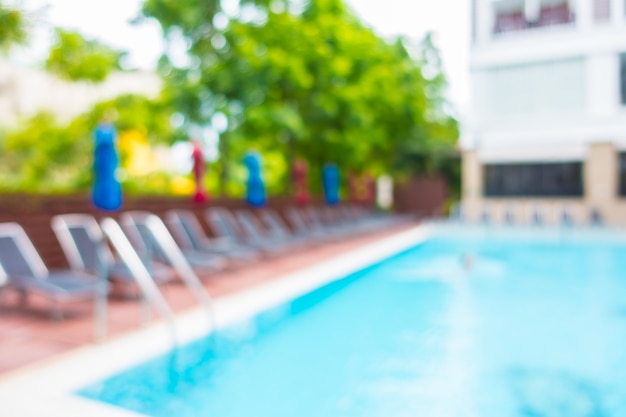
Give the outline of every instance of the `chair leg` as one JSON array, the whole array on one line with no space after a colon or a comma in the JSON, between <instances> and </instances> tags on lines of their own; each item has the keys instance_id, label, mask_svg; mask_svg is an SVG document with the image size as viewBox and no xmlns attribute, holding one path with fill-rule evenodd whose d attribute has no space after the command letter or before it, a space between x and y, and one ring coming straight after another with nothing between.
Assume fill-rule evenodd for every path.
<instances>
[{"instance_id":1,"label":"chair leg","mask_svg":"<svg viewBox=\"0 0 626 417\"><path fill-rule=\"evenodd\" d=\"M51 316L52 321L59 322L63 320L63 313L60 304L57 299L53 301L53 306Z\"/></svg>"},{"instance_id":2,"label":"chair leg","mask_svg":"<svg viewBox=\"0 0 626 417\"><path fill-rule=\"evenodd\" d=\"M26 307L28 300L28 292L25 290L19 290L19 306L22 307Z\"/></svg>"}]
</instances>

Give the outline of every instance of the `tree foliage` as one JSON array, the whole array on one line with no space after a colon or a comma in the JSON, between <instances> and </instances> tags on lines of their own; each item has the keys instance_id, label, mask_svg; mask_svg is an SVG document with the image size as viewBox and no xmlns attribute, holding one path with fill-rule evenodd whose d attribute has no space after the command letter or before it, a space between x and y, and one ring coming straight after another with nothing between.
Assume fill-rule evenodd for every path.
<instances>
[{"instance_id":1,"label":"tree foliage","mask_svg":"<svg viewBox=\"0 0 626 417\"><path fill-rule=\"evenodd\" d=\"M27 22L23 11L3 5L0 0L0 50L7 51L13 44L22 44L26 42L28 38L27 33Z\"/></svg>"},{"instance_id":2,"label":"tree foliage","mask_svg":"<svg viewBox=\"0 0 626 417\"><path fill-rule=\"evenodd\" d=\"M98 123L105 117L113 118L121 137L124 132L137 132L151 144L168 143L175 139L177 133L170 127L169 118L173 110L163 100L150 100L142 96L124 95L115 99L99 103L87 112L66 123L59 122L52 114L43 112L23 121L18 129L7 132L0 140L0 191L54 192L70 192L90 189L92 177L93 132ZM160 188L167 193L167 187L162 187L163 175L153 175L148 178L135 180L140 182L136 187L131 183L125 190L149 192ZM126 156L122 154L122 165Z\"/></svg>"},{"instance_id":3,"label":"tree foliage","mask_svg":"<svg viewBox=\"0 0 626 417\"><path fill-rule=\"evenodd\" d=\"M406 158L407 154L425 156L428 161L452 148L457 136L456 121L446 113L445 84L438 55L429 36L414 53L410 53L403 39L384 40L362 24L341 0L310 0L306 2L283 0L241 0L239 10L225 9L219 0L146 0L143 12L161 23L171 50L185 47L189 62L182 65L167 54L161 61L161 70L168 80L168 90L177 107L187 118L189 124L209 124L214 113L222 113L228 117L228 129L221 136L221 162L223 172L249 148L265 151L278 149L291 162L296 156L309 160L312 176L318 176L323 163L334 161L345 170L380 172L416 172L430 169L425 161L421 166L411 166L418 158Z\"/></svg>"},{"instance_id":4,"label":"tree foliage","mask_svg":"<svg viewBox=\"0 0 626 417\"><path fill-rule=\"evenodd\" d=\"M45 64L47 70L66 80L73 81L82 81L101 82L105 80L112 70L119 69L120 58L125 54L94 40L85 39L80 33L56 28L56 42L51 48Z\"/></svg>"}]
</instances>

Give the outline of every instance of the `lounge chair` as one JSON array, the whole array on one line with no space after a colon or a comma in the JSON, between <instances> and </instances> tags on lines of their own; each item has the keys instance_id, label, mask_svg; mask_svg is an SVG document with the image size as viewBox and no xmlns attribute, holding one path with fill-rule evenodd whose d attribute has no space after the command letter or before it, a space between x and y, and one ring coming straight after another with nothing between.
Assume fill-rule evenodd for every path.
<instances>
[{"instance_id":1,"label":"lounge chair","mask_svg":"<svg viewBox=\"0 0 626 417\"><path fill-rule=\"evenodd\" d=\"M531 224L536 226L540 226L544 224L544 216L540 206L536 205L532 207L530 215L530 222Z\"/></svg>"},{"instance_id":2,"label":"lounge chair","mask_svg":"<svg viewBox=\"0 0 626 417\"><path fill-rule=\"evenodd\" d=\"M180 249L176 244L174 239L161 219L154 215L148 212L138 211L130 211L122 214L120 222L126 234L135 248L142 258L147 259L154 259L173 266L171 260L174 252L180 252L188 263L195 269L207 272L215 272L223 270L227 265L227 259L220 255L211 254L191 249ZM158 227L158 234L154 232L156 227ZM154 226L157 222L159 226Z\"/></svg>"},{"instance_id":3,"label":"lounge chair","mask_svg":"<svg viewBox=\"0 0 626 417\"><path fill-rule=\"evenodd\" d=\"M323 240L321 236L306 231L306 229L301 231L297 229L291 230L279 214L274 209L265 209L260 212L260 217L264 224L270 236L280 239L294 239L310 244Z\"/></svg>"},{"instance_id":4,"label":"lounge chair","mask_svg":"<svg viewBox=\"0 0 626 417\"><path fill-rule=\"evenodd\" d=\"M491 214L488 208L486 207L484 207L481 212L480 215L480 222L484 224L488 224L491 223Z\"/></svg>"},{"instance_id":5,"label":"lounge chair","mask_svg":"<svg viewBox=\"0 0 626 417\"><path fill-rule=\"evenodd\" d=\"M317 239L330 240L335 240L341 237L339 235L328 231L323 228L314 226L308 222L301 210L295 207L289 207L285 213L286 217L296 234L311 236Z\"/></svg>"},{"instance_id":6,"label":"lounge chair","mask_svg":"<svg viewBox=\"0 0 626 417\"><path fill-rule=\"evenodd\" d=\"M404 216L398 216L385 213L374 213L361 207L346 205L335 208L341 222L345 222L357 232L372 232L377 231L403 223L408 219Z\"/></svg>"},{"instance_id":7,"label":"lounge chair","mask_svg":"<svg viewBox=\"0 0 626 417\"><path fill-rule=\"evenodd\" d=\"M52 317L59 320L63 317L60 304L64 302L92 300L97 296L99 290L107 292L99 282L96 275L77 271L67 270L52 271L48 270L32 243L21 226L16 223L2 223L0 227L0 266L9 289L10 288L20 292L22 302L26 303L28 295L32 293L38 294L52 301L53 305Z\"/></svg>"},{"instance_id":8,"label":"lounge chair","mask_svg":"<svg viewBox=\"0 0 626 417\"><path fill-rule=\"evenodd\" d=\"M222 208L210 208L205 213L206 220L213 232L217 235L219 239L228 240L232 242L242 243L244 238L244 233L241 229L237 221L229 210Z\"/></svg>"},{"instance_id":9,"label":"lounge chair","mask_svg":"<svg viewBox=\"0 0 626 417\"><path fill-rule=\"evenodd\" d=\"M504 215L504 223L508 225L514 225L516 222L514 213L512 207L508 206L505 208Z\"/></svg>"},{"instance_id":10,"label":"lounge chair","mask_svg":"<svg viewBox=\"0 0 626 417\"><path fill-rule=\"evenodd\" d=\"M560 215L560 222L562 226L573 226L574 224L573 218L570 209L566 206L565 206L561 208Z\"/></svg>"},{"instance_id":11,"label":"lounge chair","mask_svg":"<svg viewBox=\"0 0 626 417\"><path fill-rule=\"evenodd\" d=\"M250 211L244 210L240 210L235 213L236 218L245 234L245 238L247 242L268 252L274 253L285 252L292 248L300 247L304 244L302 240L289 236L282 236L271 234L268 230L263 228L259 221Z\"/></svg>"},{"instance_id":12,"label":"lounge chair","mask_svg":"<svg viewBox=\"0 0 626 417\"><path fill-rule=\"evenodd\" d=\"M235 241L227 238L210 238L206 236L199 221L191 211L185 210L169 210L166 215L166 222L182 250L193 250L210 254L221 255L235 262L251 262L259 259L259 253L252 248L237 244Z\"/></svg>"},{"instance_id":13,"label":"lounge chair","mask_svg":"<svg viewBox=\"0 0 626 417\"><path fill-rule=\"evenodd\" d=\"M589 216L590 225L593 226L602 226L604 223L602 214L599 209L593 208L590 212L590 218Z\"/></svg>"},{"instance_id":14,"label":"lounge chair","mask_svg":"<svg viewBox=\"0 0 626 417\"><path fill-rule=\"evenodd\" d=\"M104 242L104 236L100 227L94 217L84 214L69 214L52 217L51 225L72 270L89 274L99 274L99 267L113 281L128 288L136 289L136 279L126 264L112 254L108 247ZM176 278L173 270L162 263L152 262L144 265L150 271L151 277L157 284L164 284Z\"/></svg>"},{"instance_id":15,"label":"lounge chair","mask_svg":"<svg viewBox=\"0 0 626 417\"><path fill-rule=\"evenodd\" d=\"M324 232L332 234L336 236L347 237L355 234L354 228L348 224L338 224L331 221L328 216L323 216L321 211L310 205L305 211L310 224L315 230L323 230Z\"/></svg>"},{"instance_id":16,"label":"lounge chair","mask_svg":"<svg viewBox=\"0 0 626 417\"><path fill-rule=\"evenodd\" d=\"M207 222L210 226L213 232L221 239L227 239L235 243L258 251L265 255L271 255L283 252L284 248L277 246L266 240L251 238L246 232L230 210L222 208L210 208L205 213Z\"/></svg>"}]
</instances>

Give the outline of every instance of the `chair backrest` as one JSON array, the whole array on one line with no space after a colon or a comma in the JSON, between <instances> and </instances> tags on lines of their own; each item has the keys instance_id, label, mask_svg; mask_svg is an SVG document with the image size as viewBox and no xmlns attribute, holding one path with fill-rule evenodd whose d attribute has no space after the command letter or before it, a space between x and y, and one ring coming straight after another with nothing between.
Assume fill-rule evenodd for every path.
<instances>
[{"instance_id":1,"label":"chair backrest","mask_svg":"<svg viewBox=\"0 0 626 417\"><path fill-rule=\"evenodd\" d=\"M236 217L239 223L245 232L248 238L251 238L255 240L262 240L267 237L266 231L262 229L258 221L250 211L241 210L236 212Z\"/></svg>"},{"instance_id":2,"label":"chair backrest","mask_svg":"<svg viewBox=\"0 0 626 417\"><path fill-rule=\"evenodd\" d=\"M261 212L261 217L269 233L274 236L281 237L285 237L291 235L288 227L280 216L275 210L271 209L266 209Z\"/></svg>"},{"instance_id":3,"label":"chair backrest","mask_svg":"<svg viewBox=\"0 0 626 417\"><path fill-rule=\"evenodd\" d=\"M33 277L43 279L47 277L48 271L37 251L21 226L16 223L2 223L0 226L0 265L9 280L13 276L22 276Z\"/></svg>"},{"instance_id":4,"label":"chair backrest","mask_svg":"<svg viewBox=\"0 0 626 417\"><path fill-rule=\"evenodd\" d=\"M130 211L122 214L120 218L120 223L122 228L136 251L144 262L149 263L152 259L156 259L162 262L167 262L167 258L160 246L154 239L153 235L148 228L147 222L152 214L148 212L140 211Z\"/></svg>"},{"instance_id":5,"label":"chair backrest","mask_svg":"<svg viewBox=\"0 0 626 417\"><path fill-rule=\"evenodd\" d=\"M310 206L306 209L306 213L308 217L310 224L317 228L321 228L325 227L324 223L321 217L315 208L311 206Z\"/></svg>"},{"instance_id":6,"label":"chair backrest","mask_svg":"<svg viewBox=\"0 0 626 417\"><path fill-rule=\"evenodd\" d=\"M291 207L286 210L286 216L288 220L294 229L299 233L306 233L310 231L310 229L302 215L301 211L295 207Z\"/></svg>"},{"instance_id":7,"label":"chair backrest","mask_svg":"<svg viewBox=\"0 0 626 417\"><path fill-rule=\"evenodd\" d=\"M1 264L0 265L0 288L6 284L7 284L8 280L8 277Z\"/></svg>"},{"instance_id":8,"label":"chair backrest","mask_svg":"<svg viewBox=\"0 0 626 417\"><path fill-rule=\"evenodd\" d=\"M343 220L350 221L355 221L356 219L356 214L351 210L350 206L346 205L342 205L338 207L338 214L340 215Z\"/></svg>"},{"instance_id":9,"label":"chair backrest","mask_svg":"<svg viewBox=\"0 0 626 417\"><path fill-rule=\"evenodd\" d=\"M166 215L166 222L180 246L184 248L200 250L203 246L202 242L208 238L203 233L200 223L194 214L187 210L169 210Z\"/></svg>"},{"instance_id":10,"label":"chair backrest","mask_svg":"<svg viewBox=\"0 0 626 417\"><path fill-rule=\"evenodd\" d=\"M322 220L324 222L329 225L337 223L337 218L336 214L335 209L328 206L320 206L322 207L314 208L314 209L318 214Z\"/></svg>"},{"instance_id":11,"label":"chair backrest","mask_svg":"<svg viewBox=\"0 0 626 417\"><path fill-rule=\"evenodd\" d=\"M103 235L100 227L94 217L84 214L66 214L53 217L51 225L72 270L81 271L97 271L98 265L98 245L103 239ZM112 256L105 245L103 246L110 261Z\"/></svg>"},{"instance_id":12,"label":"chair backrest","mask_svg":"<svg viewBox=\"0 0 626 417\"><path fill-rule=\"evenodd\" d=\"M242 236L241 230L239 228L237 222L230 211L222 208L212 208L207 210L205 214L207 222L210 226L213 232L219 236L235 240L239 240Z\"/></svg>"},{"instance_id":13,"label":"chair backrest","mask_svg":"<svg viewBox=\"0 0 626 417\"><path fill-rule=\"evenodd\" d=\"M361 207L356 205L352 205L348 207L352 213L352 216L353 220L357 220L365 218L369 215L371 214L369 210L363 207Z\"/></svg>"}]
</instances>

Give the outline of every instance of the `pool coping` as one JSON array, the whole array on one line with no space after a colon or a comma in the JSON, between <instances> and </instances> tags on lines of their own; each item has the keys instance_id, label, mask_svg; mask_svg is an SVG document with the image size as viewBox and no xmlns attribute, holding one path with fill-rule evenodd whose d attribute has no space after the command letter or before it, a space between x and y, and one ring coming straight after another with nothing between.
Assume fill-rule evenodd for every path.
<instances>
[{"instance_id":1,"label":"pool coping","mask_svg":"<svg viewBox=\"0 0 626 417\"><path fill-rule=\"evenodd\" d=\"M38 364L14 371L0 377L0 414L4 417L58 416L79 415L121 417L137 417L142 415L99 402L82 398L71 394L78 389L108 377L170 350L173 346L167 325L161 321L132 333L98 345L85 346ZM215 327L218 329L253 316L272 307L296 298L324 285L342 278L423 242L432 234L432 225L419 225L354 249L325 261L315 266L283 275L271 281L237 293L219 298L214 303ZM207 335L210 331L209 320L206 309L199 307L178 315L176 321L178 343L183 345Z\"/></svg>"}]
</instances>

